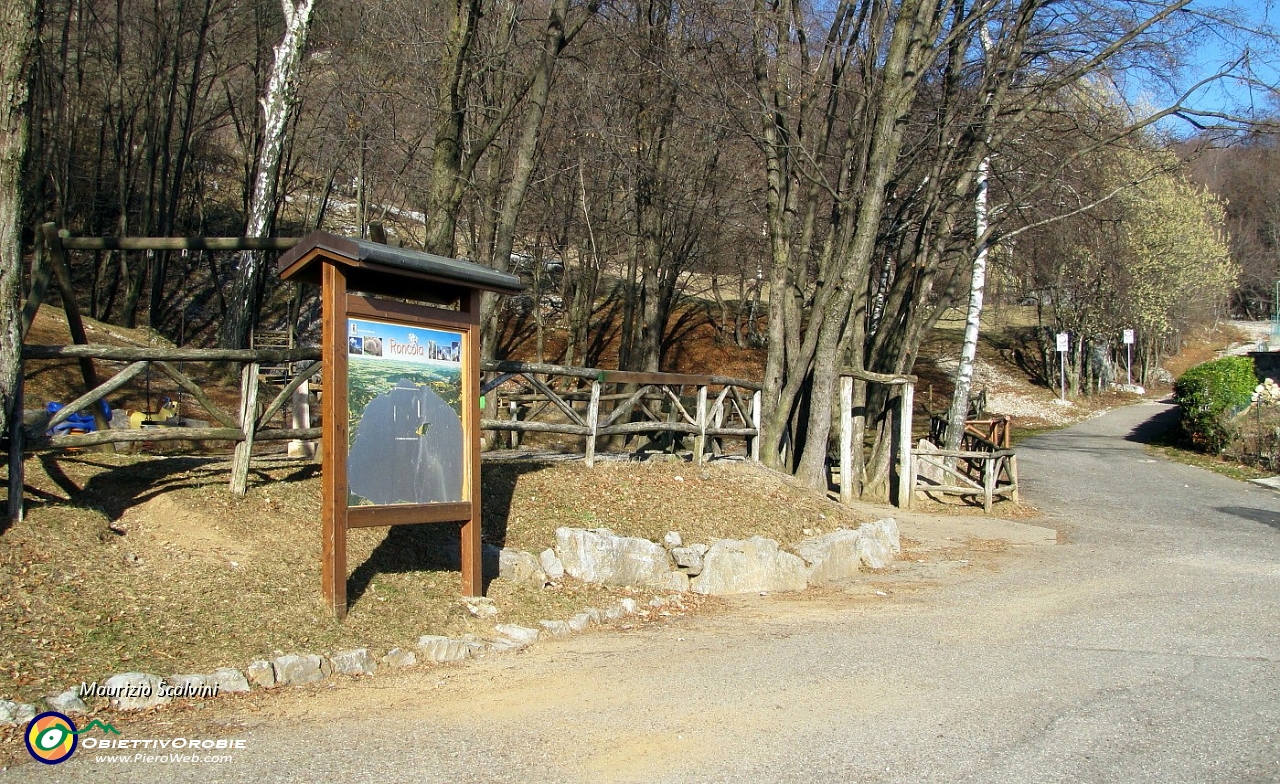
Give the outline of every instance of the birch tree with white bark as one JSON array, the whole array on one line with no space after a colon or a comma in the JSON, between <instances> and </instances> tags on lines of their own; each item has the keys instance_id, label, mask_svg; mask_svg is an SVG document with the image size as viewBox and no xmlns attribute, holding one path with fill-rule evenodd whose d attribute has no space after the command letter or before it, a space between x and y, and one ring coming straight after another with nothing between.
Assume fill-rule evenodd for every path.
<instances>
[{"instance_id":1,"label":"birch tree with white bark","mask_svg":"<svg viewBox=\"0 0 1280 784\"><path fill-rule=\"evenodd\" d=\"M281 163L286 142L288 121L297 105L298 75L309 29L314 0L281 0L285 23L285 33L276 48L271 72L262 101L264 129L245 230L245 237L261 237L269 234L275 215ZM221 337L223 347L246 347L261 304L267 272L263 251L241 251Z\"/></svg>"},{"instance_id":2,"label":"birch tree with white bark","mask_svg":"<svg viewBox=\"0 0 1280 784\"><path fill-rule=\"evenodd\" d=\"M969 408L983 306L989 245L988 238L989 217L988 212L988 194L991 159L988 153L979 162L975 180L976 190L974 207L975 213L975 251L970 282L970 289L965 331L952 399L948 414L945 449L958 450L962 439ZM985 64L989 67L993 40L985 24L979 31ZM990 145L989 134L983 143Z\"/></svg>"}]
</instances>

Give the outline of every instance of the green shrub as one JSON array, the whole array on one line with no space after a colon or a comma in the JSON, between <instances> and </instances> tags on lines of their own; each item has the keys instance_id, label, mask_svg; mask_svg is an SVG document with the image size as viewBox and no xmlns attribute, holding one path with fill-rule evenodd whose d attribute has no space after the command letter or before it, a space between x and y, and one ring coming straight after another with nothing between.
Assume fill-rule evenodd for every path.
<instances>
[{"instance_id":1,"label":"green shrub","mask_svg":"<svg viewBox=\"0 0 1280 784\"><path fill-rule=\"evenodd\" d=\"M1251 395L1257 384L1252 357L1230 356L1203 363L1186 371L1174 384L1174 393L1180 409L1183 430L1195 446L1218 454L1231 442L1236 432L1233 417L1249 405Z\"/></svg>"}]
</instances>

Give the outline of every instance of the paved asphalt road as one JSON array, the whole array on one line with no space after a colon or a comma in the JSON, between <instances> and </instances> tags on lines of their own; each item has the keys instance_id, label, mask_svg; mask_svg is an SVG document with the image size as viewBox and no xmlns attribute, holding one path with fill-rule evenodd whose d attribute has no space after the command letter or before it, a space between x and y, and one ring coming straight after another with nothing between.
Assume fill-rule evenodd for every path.
<instances>
[{"instance_id":1,"label":"paved asphalt road","mask_svg":"<svg viewBox=\"0 0 1280 784\"><path fill-rule=\"evenodd\" d=\"M217 765L95 764L87 751L57 768L20 767L9 774L26 781L353 782L831 781L836 782L1280 782L1280 494L1150 457L1136 441L1165 408L1146 403L1035 439L1019 448L1026 496L1065 537L1066 545L1019 548L995 569L967 568L939 578L934 588L897 591L885 598L836 592L803 598L753 597L725 613L627 632L588 634L456 668L429 669L311 693L281 696L272 716L255 718L233 763Z\"/></svg>"}]
</instances>

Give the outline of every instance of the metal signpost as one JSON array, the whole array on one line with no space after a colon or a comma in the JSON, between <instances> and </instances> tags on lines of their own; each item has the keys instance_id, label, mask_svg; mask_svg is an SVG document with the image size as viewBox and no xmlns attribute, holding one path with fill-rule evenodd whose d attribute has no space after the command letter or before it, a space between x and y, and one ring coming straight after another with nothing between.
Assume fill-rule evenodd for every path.
<instances>
[{"instance_id":1,"label":"metal signpost","mask_svg":"<svg viewBox=\"0 0 1280 784\"><path fill-rule=\"evenodd\" d=\"M350 528L432 523L461 523L462 594L475 596L482 592L480 521L479 334L481 290L513 295L524 288L517 277L465 261L317 232L303 239L278 262L281 279L321 284L323 391L322 592L326 604L338 619L347 615L347 532Z\"/></svg>"},{"instance_id":2,"label":"metal signpost","mask_svg":"<svg viewBox=\"0 0 1280 784\"><path fill-rule=\"evenodd\" d=\"M1126 365L1127 385L1132 387L1132 375L1131 371L1132 363L1132 347L1135 341L1135 330L1126 328L1123 332L1123 341L1126 346L1127 361Z\"/></svg>"},{"instance_id":3,"label":"metal signpost","mask_svg":"<svg viewBox=\"0 0 1280 784\"><path fill-rule=\"evenodd\" d=\"M1065 401L1065 384L1066 380L1065 365L1065 356L1069 349L1069 334L1064 332L1056 334L1056 349L1060 356L1060 399Z\"/></svg>"}]
</instances>

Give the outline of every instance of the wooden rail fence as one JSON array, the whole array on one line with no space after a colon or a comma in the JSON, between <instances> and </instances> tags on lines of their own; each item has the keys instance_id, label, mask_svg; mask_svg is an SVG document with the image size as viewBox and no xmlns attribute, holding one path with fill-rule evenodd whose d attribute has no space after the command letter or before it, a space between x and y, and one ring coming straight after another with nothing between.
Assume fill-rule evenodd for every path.
<instances>
[{"instance_id":1,"label":"wooden rail fence","mask_svg":"<svg viewBox=\"0 0 1280 784\"><path fill-rule=\"evenodd\" d=\"M10 428L10 519L21 519L22 456L25 452L143 442L234 442L230 487L235 494L245 493L253 445L260 442L313 441L322 435L319 427L272 428L267 426L301 387L321 370L318 348L229 350L76 344L59 346L25 345L22 351L23 361L75 359L86 365L91 387L38 425ZM482 430L528 433L558 433L583 437L586 463L593 466L598 439L609 436L664 433L693 436L694 461L701 463L706 452L719 453L721 438L743 438L751 459L759 460L760 385L756 382L713 376L628 372L504 361L483 361L481 370L492 377L481 389L489 402L485 413L512 412L509 419L482 419ZM170 379L210 417L210 427L162 426L133 429L111 428L102 416L95 432L54 434L53 429L81 410L99 410L97 403L154 367ZM203 388L175 364L186 362L240 362L241 380L236 411L228 411L211 400ZM265 406L259 404L259 390L277 388L261 382L263 368L287 368L283 376L271 376L280 388ZM98 382L94 362L122 364L106 381Z\"/></svg>"},{"instance_id":2,"label":"wooden rail fence","mask_svg":"<svg viewBox=\"0 0 1280 784\"><path fill-rule=\"evenodd\" d=\"M855 412L853 406L855 381L882 384L898 389L895 428L895 441L898 454L898 482L896 498L898 507L908 508L911 503L913 483L909 478L913 476L912 443L915 376L881 374L859 369L847 369L840 376L840 496L843 503L852 503L855 493L855 484L853 474L853 437L855 430L855 420L862 415Z\"/></svg>"},{"instance_id":3,"label":"wooden rail fence","mask_svg":"<svg viewBox=\"0 0 1280 784\"><path fill-rule=\"evenodd\" d=\"M113 346L82 344L63 346L26 345L22 352L23 361L67 359L120 363L120 368L37 426L11 428L9 461L12 517L21 515L21 482L23 452L137 442L218 441L235 443L230 483L233 493L245 493L253 445L260 442L313 441L320 437L320 427L268 427L272 419L321 368L317 348L241 350ZM480 388L486 400L482 430L510 433L514 445L524 433L553 433L581 437L586 465L594 465L599 439L616 436L693 436L692 458L700 464L708 454L721 454L723 439L744 439L746 456L758 462L762 385L753 381L709 375L628 372L511 361L483 361L481 370L490 378ZM853 379L899 386L895 437L898 461L897 505L909 508L916 492L980 497L987 512L998 497L1018 499L1017 460L1011 446L1008 416L968 421L960 450L942 450L946 419L931 415L931 439L912 445L913 377L849 371L841 379L840 495L844 502L853 501ZM53 428L128 384L150 368L158 369L188 395L212 420L208 427L164 426L130 429L101 428L93 433L50 434ZM237 409L232 413L213 402L202 387L175 365L182 362L240 362L241 380ZM259 405L259 389L276 389L259 381L266 366L289 368L267 405Z\"/></svg>"},{"instance_id":4,"label":"wooden rail fence","mask_svg":"<svg viewBox=\"0 0 1280 784\"><path fill-rule=\"evenodd\" d=\"M967 421L958 450L943 449L948 425L945 416L930 413L930 438L921 443L915 454L916 463L914 489L921 492L982 498L984 511L990 513L995 499L1002 497L1018 502L1018 475L1016 454L1011 447L1011 420L1007 415Z\"/></svg>"},{"instance_id":5,"label":"wooden rail fence","mask_svg":"<svg viewBox=\"0 0 1280 784\"><path fill-rule=\"evenodd\" d=\"M118 443L182 441L220 441L236 443L232 464L231 489L240 495L245 492L251 452L254 442L318 439L320 428L272 428L266 427L299 387L320 371L319 352L314 347L285 350L242 350L112 346L86 344L65 346L24 345L22 352L23 361L63 359L110 361L127 363L119 371L58 410L46 423L17 429L10 445L10 473L21 472L21 454L46 449L79 448ZM207 427L161 426L122 430L108 426L86 433L49 434L77 411L97 409L97 403L152 367L156 368L190 396L215 424ZM179 362L242 362L239 404L234 414L213 403L202 387L174 365ZM288 363L292 370L289 378L265 407L258 406L259 373L263 363Z\"/></svg>"},{"instance_id":6,"label":"wooden rail fence","mask_svg":"<svg viewBox=\"0 0 1280 784\"><path fill-rule=\"evenodd\" d=\"M692 454L695 462L701 463L708 451L717 455L722 438L744 438L749 458L759 461L760 383L720 376L618 371L530 363L482 362L482 370L496 375L481 387L486 399L486 414L493 415L506 408L510 418L482 418L481 429L514 433L556 433L581 437L587 466L593 465L599 438L611 436L672 434L693 436Z\"/></svg>"}]
</instances>

